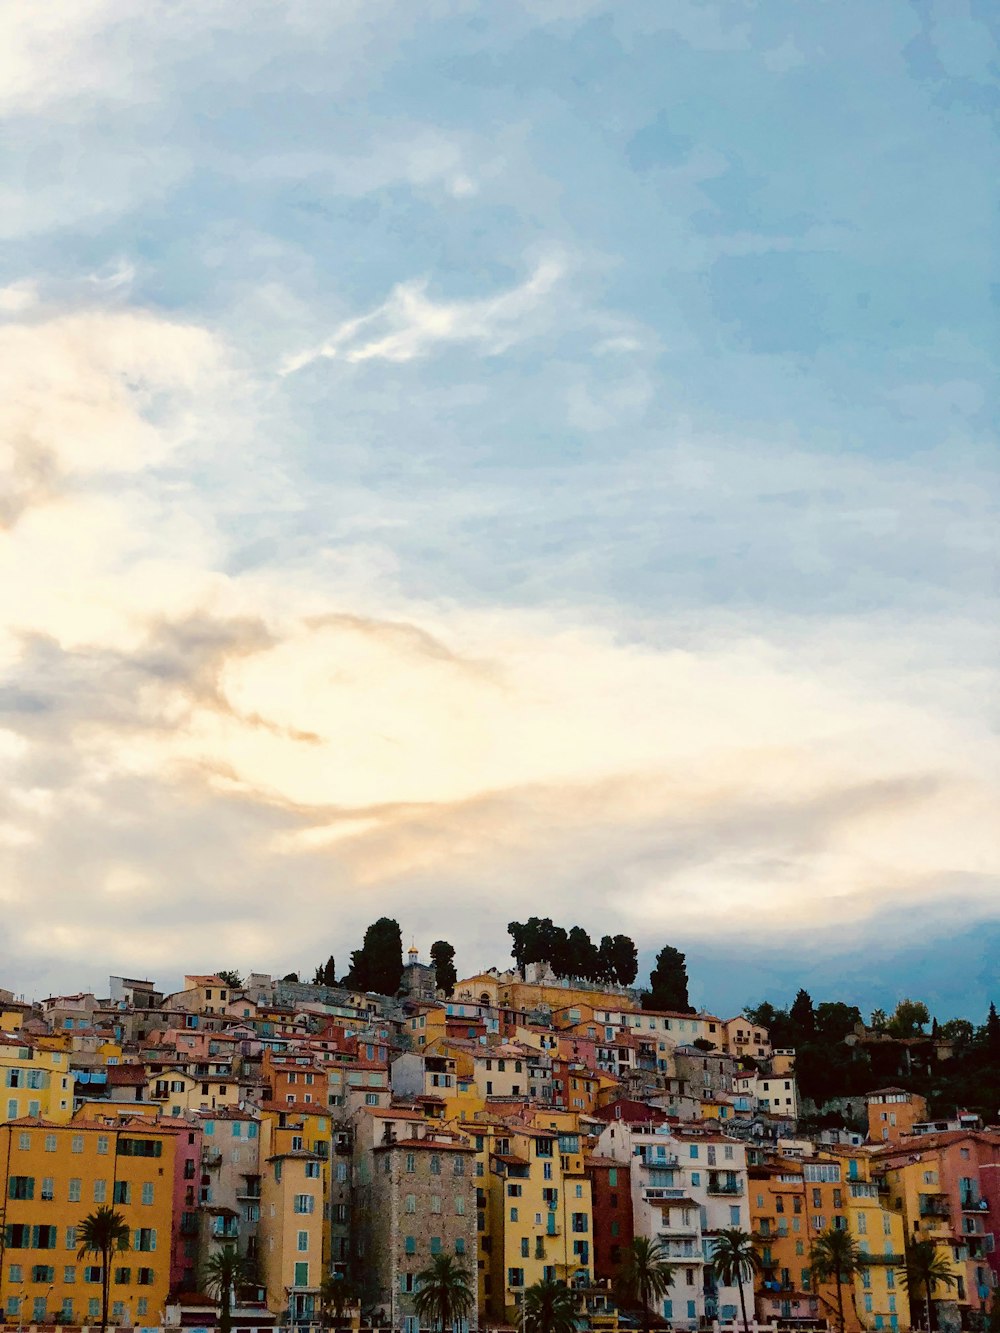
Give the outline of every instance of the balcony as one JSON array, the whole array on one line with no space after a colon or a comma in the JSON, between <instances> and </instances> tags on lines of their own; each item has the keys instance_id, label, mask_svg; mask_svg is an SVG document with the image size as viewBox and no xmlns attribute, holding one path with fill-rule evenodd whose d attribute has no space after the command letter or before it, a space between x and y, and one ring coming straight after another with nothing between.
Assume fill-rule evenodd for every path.
<instances>
[{"instance_id":1,"label":"balcony","mask_svg":"<svg viewBox=\"0 0 1000 1333\"><path fill-rule=\"evenodd\" d=\"M709 1178L707 1189L709 1194L731 1196L738 1196L742 1194L742 1185L738 1178L722 1176L717 1177L713 1174Z\"/></svg>"},{"instance_id":2,"label":"balcony","mask_svg":"<svg viewBox=\"0 0 1000 1333\"><path fill-rule=\"evenodd\" d=\"M677 1153L665 1153L661 1156L656 1149L648 1145L640 1145L633 1154L639 1157L643 1165L653 1168L658 1167L678 1167L679 1159Z\"/></svg>"},{"instance_id":3,"label":"balcony","mask_svg":"<svg viewBox=\"0 0 1000 1333\"><path fill-rule=\"evenodd\" d=\"M222 1153L219 1149L204 1147L201 1156L202 1165L210 1169L214 1169L220 1167L222 1163Z\"/></svg>"},{"instance_id":4,"label":"balcony","mask_svg":"<svg viewBox=\"0 0 1000 1333\"><path fill-rule=\"evenodd\" d=\"M919 1215L923 1218L939 1218L946 1219L950 1217L950 1207L949 1202L945 1197L937 1195L921 1195L919 1202Z\"/></svg>"},{"instance_id":5,"label":"balcony","mask_svg":"<svg viewBox=\"0 0 1000 1333\"><path fill-rule=\"evenodd\" d=\"M975 1192L967 1192L963 1191L960 1196L960 1207L963 1212L985 1213L989 1211L989 1205L988 1201L980 1196Z\"/></svg>"}]
</instances>

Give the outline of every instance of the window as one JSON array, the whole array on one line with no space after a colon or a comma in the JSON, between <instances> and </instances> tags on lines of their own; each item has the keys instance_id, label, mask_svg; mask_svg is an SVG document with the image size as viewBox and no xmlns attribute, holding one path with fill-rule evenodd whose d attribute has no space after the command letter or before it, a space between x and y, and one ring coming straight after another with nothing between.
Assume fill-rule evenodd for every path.
<instances>
[{"instance_id":1,"label":"window","mask_svg":"<svg viewBox=\"0 0 1000 1333\"><path fill-rule=\"evenodd\" d=\"M406 1156L406 1160L405 1169L407 1173L415 1173L416 1169L416 1161L415 1154L409 1152Z\"/></svg>"},{"instance_id":2,"label":"window","mask_svg":"<svg viewBox=\"0 0 1000 1333\"><path fill-rule=\"evenodd\" d=\"M76 1280L76 1269L75 1265L66 1265L63 1270L63 1282L66 1284L73 1284Z\"/></svg>"},{"instance_id":3,"label":"window","mask_svg":"<svg viewBox=\"0 0 1000 1333\"><path fill-rule=\"evenodd\" d=\"M128 1205L131 1201L131 1186L129 1182L125 1181L115 1181L113 1188L113 1202Z\"/></svg>"},{"instance_id":4,"label":"window","mask_svg":"<svg viewBox=\"0 0 1000 1333\"><path fill-rule=\"evenodd\" d=\"M455 1203L455 1214L458 1216L465 1216L465 1200L464 1196L455 1196L454 1205Z\"/></svg>"},{"instance_id":5,"label":"window","mask_svg":"<svg viewBox=\"0 0 1000 1333\"><path fill-rule=\"evenodd\" d=\"M152 1251L156 1250L157 1236L156 1230L152 1228L137 1228L134 1233L134 1241L133 1248L138 1251Z\"/></svg>"},{"instance_id":6,"label":"window","mask_svg":"<svg viewBox=\"0 0 1000 1333\"><path fill-rule=\"evenodd\" d=\"M432 1154L430 1158L430 1174L441 1175L441 1157L437 1154Z\"/></svg>"},{"instance_id":7,"label":"window","mask_svg":"<svg viewBox=\"0 0 1000 1333\"><path fill-rule=\"evenodd\" d=\"M440 1236L432 1236L430 1240L430 1252L432 1256L439 1255L442 1253L442 1245Z\"/></svg>"},{"instance_id":8,"label":"window","mask_svg":"<svg viewBox=\"0 0 1000 1333\"><path fill-rule=\"evenodd\" d=\"M53 1152L57 1151L57 1139L55 1134L47 1134L45 1137L45 1152Z\"/></svg>"},{"instance_id":9,"label":"window","mask_svg":"<svg viewBox=\"0 0 1000 1333\"><path fill-rule=\"evenodd\" d=\"M298 1251L303 1252L308 1251L309 1247L309 1232L301 1230L297 1232L297 1247Z\"/></svg>"},{"instance_id":10,"label":"window","mask_svg":"<svg viewBox=\"0 0 1000 1333\"><path fill-rule=\"evenodd\" d=\"M407 1194L405 1197L405 1212L408 1214L415 1214L416 1210L416 1196L413 1194Z\"/></svg>"},{"instance_id":11,"label":"window","mask_svg":"<svg viewBox=\"0 0 1000 1333\"><path fill-rule=\"evenodd\" d=\"M66 1230L65 1248L70 1251L75 1251L77 1248L76 1234L77 1230L76 1226L68 1226Z\"/></svg>"},{"instance_id":12,"label":"window","mask_svg":"<svg viewBox=\"0 0 1000 1333\"><path fill-rule=\"evenodd\" d=\"M430 1198L430 1212L433 1214L441 1214L441 1197L438 1195L432 1195Z\"/></svg>"},{"instance_id":13,"label":"window","mask_svg":"<svg viewBox=\"0 0 1000 1333\"><path fill-rule=\"evenodd\" d=\"M114 1282L121 1285L126 1285L130 1283L131 1279L131 1269L128 1267L119 1267L114 1270Z\"/></svg>"},{"instance_id":14,"label":"window","mask_svg":"<svg viewBox=\"0 0 1000 1333\"><path fill-rule=\"evenodd\" d=\"M34 1178L26 1176L10 1176L8 1197L12 1199L30 1200L34 1198Z\"/></svg>"},{"instance_id":15,"label":"window","mask_svg":"<svg viewBox=\"0 0 1000 1333\"><path fill-rule=\"evenodd\" d=\"M318 1179L320 1176L320 1162L307 1162L305 1165L305 1178Z\"/></svg>"},{"instance_id":16,"label":"window","mask_svg":"<svg viewBox=\"0 0 1000 1333\"><path fill-rule=\"evenodd\" d=\"M517 1207L510 1207L510 1222L518 1222L518 1211Z\"/></svg>"},{"instance_id":17,"label":"window","mask_svg":"<svg viewBox=\"0 0 1000 1333\"><path fill-rule=\"evenodd\" d=\"M109 1148L109 1138L105 1135L99 1135L97 1141L97 1151L99 1155L107 1155Z\"/></svg>"},{"instance_id":18,"label":"window","mask_svg":"<svg viewBox=\"0 0 1000 1333\"><path fill-rule=\"evenodd\" d=\"M508 1269L508 1282L507 1284L509 1288L523 1288L524 1284L524 1272L523 1268L517 1267L512 1267Z\"/></svg>"},{"instance_id":19,"label":"window","mask_svg":"<svg viewBox=\"0 0 1000 1333\"><path fill-rule=\"evenodd\" d=\"M293 1211L297 1214L313 1214L315 1203L314 1196L310 1194L296 1194L294 1198Z\"/></svg>"},{"instance_id":20,"label":"window","mask_svg":"<svg viewBox=\"0 0 1000 1333\"><path fill-rule=\"evenodd\" d=\"M84 1269L84 1281L88 1283L101 1283L102 1270L100 1265L87 1265Z\"/></svg>"},{"instance_id":21,"label":"window","mask_svg":"<svg viewBox=\"0 0 1000 1333\"><path fill-rule=\"evenodd\" d=\"M142 1185L142 1204L147 1206L154 1204L154 1186L152 1182L144 1182Z\"/></svg>"},{"instance_id":22,"label":"window","mask_svg":"<svg viewBox=\"0 0 1000 1333\"><path fill-rule=\"evenodd\" d=\"M102 1203L106 1202L106 1189L107 1183L105 1179L95 1179L93 1187L93 1198L95 1203Z\"/></svg>"},{"instance_id":23,"label":"window","mask_svg":"<svg viewBox=\"0 0 1000 1333\"><path fill-rule=\"evenodd\" d=\"M404 1250L407 1255L414 1255L416 1252L416 1239L412 1236L406 1236L405 1241Z\"/></svg>"}]
</instances>

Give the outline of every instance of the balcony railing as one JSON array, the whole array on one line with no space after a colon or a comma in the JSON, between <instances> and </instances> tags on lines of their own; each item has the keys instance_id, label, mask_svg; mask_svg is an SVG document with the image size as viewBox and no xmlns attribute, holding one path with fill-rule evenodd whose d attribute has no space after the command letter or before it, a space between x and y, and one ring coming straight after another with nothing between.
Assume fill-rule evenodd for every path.
<instances>
[{"instance_id":1,"label":"balcony railing","mask_svg":"<svg viewBox=\"0 0 1000 1333\"><path fill-rule=\"evenodd\" d=\"M989 1211L989 1204L987 1200L975 1193L971 1193L963 1192L960 1197L960 1204L962 1211L967 1211L979 1213L984 1213Z\"/></svg>"},{"instance_id":2,"label":"balcony railing","mask_svg":"<svg viewBox=\"0 0 1000 1333\"><path fill-rule=\"evenodd\" d=\"M718 1194L732 1196L742 1194L742 1185L739 1180L717 1179L710 1178L707 1188L709 1194Z\"/></svg>"}]
</instances>

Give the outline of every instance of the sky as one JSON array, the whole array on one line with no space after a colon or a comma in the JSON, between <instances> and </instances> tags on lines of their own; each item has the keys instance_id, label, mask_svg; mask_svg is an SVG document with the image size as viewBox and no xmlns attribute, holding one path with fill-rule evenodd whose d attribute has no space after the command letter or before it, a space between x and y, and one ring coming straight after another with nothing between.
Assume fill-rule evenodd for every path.
<instances>
[{"instance_id":1,"label":"sky","mask_svg":"<svg viewBox=\"0 0 1000 1333\"><path fill-rule=\"evenodd\" d=\"M390 914L424 953L441 936L455 944L460 975L509 961L508 921L536 915L636 939L645 971L663 943L686 950L694 1002L720 1012L806 988L870 1008L920 994L940 1016L981 1017L1000 992L1000 818L997 380L998 26L987 0L841 0L836 4L631 0L5 0L0 33L0 985L31 996L105 986L109 972L152 976L166 985L213 967L309 972L332 952L343 969L369 921Z\"/></svg>"}]
</instances>

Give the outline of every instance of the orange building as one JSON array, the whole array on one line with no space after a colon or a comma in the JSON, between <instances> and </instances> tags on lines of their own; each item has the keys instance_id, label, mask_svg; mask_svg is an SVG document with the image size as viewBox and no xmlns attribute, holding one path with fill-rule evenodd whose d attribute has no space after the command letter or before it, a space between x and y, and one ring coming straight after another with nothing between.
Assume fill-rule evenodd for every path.
<instances>
[{"instance_id":1,"label":"orange building","mask_svg":"<svg viewBox=\"0 0 1000 1333\"><path fill-rule=\"evenodd\" d=\"M927 1120L927 1103L924 1097L901 1088L889 1087L874 1091L866 1097L869 1141L883 1143L898 1143L903 1136L912 1134L914 1125Z\"/></svg>"}]
</instances>

